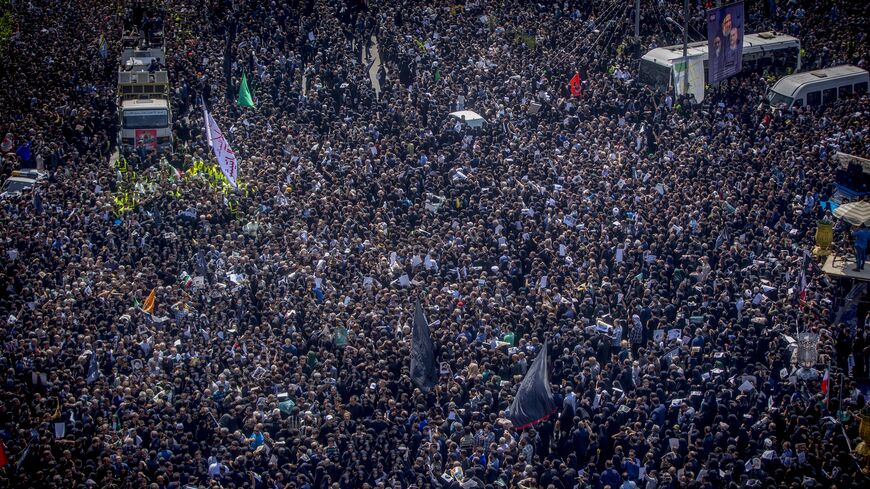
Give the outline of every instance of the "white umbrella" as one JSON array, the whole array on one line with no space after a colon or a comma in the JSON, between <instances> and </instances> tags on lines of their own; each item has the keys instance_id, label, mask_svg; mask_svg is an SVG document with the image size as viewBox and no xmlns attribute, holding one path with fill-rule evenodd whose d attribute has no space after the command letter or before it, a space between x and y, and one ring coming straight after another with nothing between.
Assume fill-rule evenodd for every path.
<instances>
[{"instance_id":1,"label":"white umbrella","mask_svg":"<svg viewBox=\"0 0 870 489\"><path fill-rule=\"evenodd\" d=\"M853 225L870 224L870 202L860 201L843 204L833 211L833 215L848 222Z\"/></svg>"}]
</instances>

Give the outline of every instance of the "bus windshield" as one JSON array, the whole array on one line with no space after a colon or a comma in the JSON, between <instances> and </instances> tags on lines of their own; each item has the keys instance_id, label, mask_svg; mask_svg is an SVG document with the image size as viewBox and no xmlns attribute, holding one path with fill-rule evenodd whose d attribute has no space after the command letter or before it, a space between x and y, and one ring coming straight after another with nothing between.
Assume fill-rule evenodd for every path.
<instances>
[{"instance_id":1,"label":"bus windshield","mask_svg":"<svg viewBox=\"0 0 870 489\"><path fill-rule=\"evenodd\" d=\"M786 106L790 106L793 100L793 98L786 96L772 90L768 91L768 100L772 106L778 106L781 104L785 104Z\"/></svg>"},{"instance_id":2,"label":"bus windshield","mask_svg":"<svg viewBox=\"0 0 870 489\"><path fill-rule=\"evenodd\" d=\"M671 75L671 71L668 67L660 65L654 62L642 59L640 65L640 69L639 78L640 82L646 84L664 88L668 87Z\"/></svg>"},{"instance_id":3,"label":"bus windshield","mask_svg":"<svg viewBox=\"0 0 870 489\"><path fill-rule=\"evenodd\" d=\"M149 110L125 110L123 113L123 128L128 129L157 128L163 128L168 126L168 111L165 109L153 109Z\"/></svg>"}]
</instances>

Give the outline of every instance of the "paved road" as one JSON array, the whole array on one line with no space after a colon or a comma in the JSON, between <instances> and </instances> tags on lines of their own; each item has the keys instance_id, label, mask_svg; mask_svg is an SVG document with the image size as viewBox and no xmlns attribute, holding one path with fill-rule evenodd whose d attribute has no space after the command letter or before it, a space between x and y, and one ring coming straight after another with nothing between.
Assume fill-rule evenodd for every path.
<instances>
[{"instance_id":1,"label":"paved road","mask_svg":"<svg viewBox=\"0 0 870 489\"><path fill-rule=\"evenodd\" d=\"M370 50L370 54L374 59L374 61L369 68L369 74L370 81L377 95L379 96L381 89L377 77L377 72L381 64L379 49L376 36L372 35L373 44ZM307 74L303 71L302 89L303 95L307 94L308 84ZM364 56L364 50L359 46L359 61L365 66L367 63Z\"/></svg>"}]
</instances>

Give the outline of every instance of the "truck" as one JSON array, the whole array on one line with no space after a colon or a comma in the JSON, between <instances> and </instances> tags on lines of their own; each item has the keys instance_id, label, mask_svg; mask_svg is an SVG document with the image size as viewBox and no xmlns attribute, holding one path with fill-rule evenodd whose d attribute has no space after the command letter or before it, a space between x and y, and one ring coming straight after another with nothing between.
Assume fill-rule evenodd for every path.
<instances>
[{"instance_id":1,"label":"truck","mask_svg":"<svg viewBox=\"0 0 870 489\"><path fill-rule=\"evenodd\" d=\"M165 54L162 35L139 36L126 34L122 40L121 62L118 71L117 102L119 124L118 143L123 150L135 150L141 146L150 151L171 151L173 143L172 124L171 94L168 74L165 64Z\"/></svg>"}]
</instances>

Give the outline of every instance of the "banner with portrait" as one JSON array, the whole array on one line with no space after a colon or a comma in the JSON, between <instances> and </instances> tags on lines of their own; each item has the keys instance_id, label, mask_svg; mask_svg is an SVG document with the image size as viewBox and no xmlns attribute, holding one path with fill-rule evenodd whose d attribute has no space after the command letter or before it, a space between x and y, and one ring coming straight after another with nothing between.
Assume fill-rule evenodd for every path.
<instances>
[{"instance_id":1,"label":"banner with portrait","mask_svg":"<svg viewBox=\"0 0 870 489\"><path fill-rule=\"evenodd\" d=\"M707 11L708 37L708 48L709 52L708 67L708 83L712 84L741 72L744 31L744 6L743 1Z\"/></svg>"},{"instance_id":2,"label":"banner with portrait","mask_svg":"<svg viewBox=\"0 0 870 489\"><path fill-rule=\"evenodd\" d=\"M134 132L135 137L134 142L135 147L143 146L149 150L157 150L157 129L135 129Z\"/></svg>"}]
</instances>

